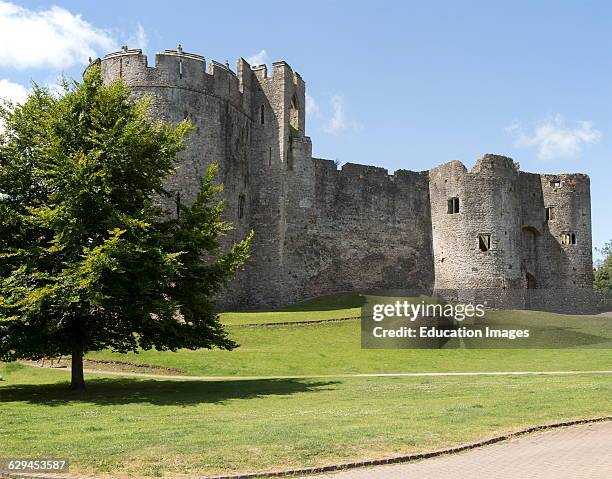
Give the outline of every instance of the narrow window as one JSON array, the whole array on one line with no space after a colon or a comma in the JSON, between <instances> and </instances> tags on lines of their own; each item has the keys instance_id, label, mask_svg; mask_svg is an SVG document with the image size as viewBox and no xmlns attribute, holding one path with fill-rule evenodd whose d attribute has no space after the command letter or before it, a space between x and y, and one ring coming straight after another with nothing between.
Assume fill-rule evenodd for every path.
<instances>
[{"instance_id":1,"label":"narrow window","mask_svg":"<svg viewBox=\"0 0 612 479\"><path fill-rule=\"evenodd\" d=\"M546 207L545 210L545 219L547 222L553 219L553 207Z\"/></svg>"},{"instance_id":2,"label":"narrow window","mask_svg":"<svg viewBox=\"0 0 612 479\"><path fill-rule=\"evenodd\" d=\"M269 166L273 165L272 164L272 147L269 147Z\"/></svg>"},{"instance_id":3,"label":"narrow window","mask_svg":"<svg viewBox=\"0 0 612 479\"><path fill-rule=\"evenodd\" d=\"M181 204L181 197L180 192L177 192L176 195L175 204L176 202L176 210L177 218L181 217L180 216Z\"/></svg>"},{"instance_id":4,"label":"narrow window","mask_svg":"<svg viewBox=\"0 0 612 479\"><path fill-rule=\"evenodd\" d=\"M575 245L577 244L577 240L576 235L575 233L566 232L561 234L561 244L566 245Z\"/></svg>"},{"instance_id":5,"label":"narrow window","mask_svg":"<svg viewBox=\"0 0 612 479\"><path fill-rule=\"evenodd\" d=\"M288 171L289 170L293 170L293 156L291 150L287 151L287 160L286 162Z\"/></svg>"},{"instance_id":6,"label":"narrow window","mask_svg":"<svg viewBox=\"0 0 612 479\"><path fill-rule=\"evenodd\" d=\"M560 180L554 180L550 181L550 186L554 188L558 188L562 185L561 184Z\"/></svg>"},{"instance_id":7,"label":"narrow window","mask_svg":"<svg viewBox=\"0 0 612 479\"><path fill-rule=\"evenodd\" d=\"M182 59L179 59L179 78L182 78L183 76L183 70L182 63Z\"/></svg>"},{"instance_id":8,"label":"narrow window","mask_svg":"<svg viewBox=\"0 0 612 479\"><path fill-rule=\"evenodd\" d=\"M478 236L479 244L479 249L484 252L489 251L490 249L491 243L490 234L481 234Z\"/></svg>"},{"instance_id":9,"label":"narrow window","mask_svg":"<svg viewBox=\"0 0 612 479\"><path fill-rule=\"evenodd\" d=\"M299 111L297 97L296 99L295 94L292 98L291 102L290 113L290 126L297 132L299 129Z\"/></svg>"},{"instance_id":10,"label":"narrow window","mask_svg":"<svg viewBox=\"0 0 612 479\"><path fill-rule=\"evenodd\" d=\"M238 214L239 219L242 219L244 215L245 201L245 196L243 195L239 195Z\"/></svg>"},{"instance_id":11,"label":"narrow window","mask_svg":"<svg viewBox=\"0 0 612 479\"><path fill-rule=\"evenodd\" d=\"M264 105L261 105L260 110L260 122L262 125L265 124L265 112Z\"/></svg>"},{"instance_id":12,"label":"narrow window","mask_svg":"<svg viewBox=\"0 0 612 479\"><path fill-rule=\"evenodd\" d=\"M454 197L456 198L452 198L448 199L447 204L447 213L450 214L455 214L459 213L459 197Z\"/></svg>"}]
</instances>

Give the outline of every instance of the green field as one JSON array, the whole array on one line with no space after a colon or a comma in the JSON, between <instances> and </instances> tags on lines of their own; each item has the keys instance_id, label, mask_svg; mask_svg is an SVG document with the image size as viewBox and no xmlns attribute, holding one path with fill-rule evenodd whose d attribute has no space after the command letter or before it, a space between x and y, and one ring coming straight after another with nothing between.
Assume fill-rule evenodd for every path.
<instances>
[{"instance_id":1,"label":"green field","mask_svg":"<svg viewBox=\"0 0 612 479\"><path fill-rule=\"evenodd\" d=\"M342 318L359 315L361 298L355 295L323 298L276 310L247 313L224 313L222 318L231 336L241 345L234 351L179 351L175 353L151 351L125 355L105 351L88 354L88 359L124 361L139 371L138 364L173 369L185 374L236 377L202 380L143 379L87 373L88 389L80 393L67 390L69 374L66 370L28 367L18 364L0 365L0 457L37 456L69 457L72 474L111 477L184 477L211 474L261 471L367 459L447 447L536 424L612 414L612 374L527 376L341 377L357 373L455 372L476 371L579 371L612 370L611 349L517 349L361 350L358 320L300 325L248 326L253 324ZM497 321L506 323L509 315L526 323L553 326L570 318L535 312L498 312ZM581 333L591 337L598 333L603 317L582 317ZM296 377L240 380L238 376L292 376Z\"/></svg>"},{"instance_id":2,"label":"green field","mask_svg":"<svg viewBox=\"0 0 612 479\"><path fill-rule=\"evenodd\" d=\"M233 351L207 350L194 351L182 350L173 353L153 351L125 354L116 354L109 351L90 353L88 359L110 361L117 360L137 364L171 368L189 375L232 376L288 376L372 373L507 371L612 370L612 335L610 331L611 318L584 316L577 317L538 312L494 312L492 322L503 324L513 321L533 327L548 328L552 339L563 341L566 328L556 327L566 322L583 324L583 336L590 337L605 330L609 334L608 349L507 349L487 350L483 349L401 350L362 350L360 340L360 323L359 319L337 322L257 327L250 324L315 320L354 317L360 314L359 306L365 301L360 295L346 295L326 297L271 311L243 313L223 313L222 318L231 336L241 346Z\"/></svg>"},{"instance_id":3,"label":"green field","mask_svg":"<svg viewBox=\"0 0 612 479\"><path fill-rule=\"evenodd\" d=\"M244 471L258 471L370 458L432 449L456 444L535 424L612 413L612 375L478 377L299 379L234 381L176 381L106 378L89 379L87 392L79 394L66 391L68 374L63 371L12 366L9 373L6 366L0 370L7 378L0 388L0 456L39 456L68 457L72 461L71 474L121 477L198 475Z\"/></svg>"},{"instance_id":4,"label":"green field","mask_svg":"<svg viewBox=\"0 0 612 479\"><path fill-rule=\"evenodd\" d=\"M225 312L220 314L222 321L225 325L236 325L259 324L287 322L315 321L354 317L359 317L361 313L361 307L367 299L363 296L353 293L345 293L320 297L305 301L289 306L251 312Z\"/></svg>"}]
</instances>

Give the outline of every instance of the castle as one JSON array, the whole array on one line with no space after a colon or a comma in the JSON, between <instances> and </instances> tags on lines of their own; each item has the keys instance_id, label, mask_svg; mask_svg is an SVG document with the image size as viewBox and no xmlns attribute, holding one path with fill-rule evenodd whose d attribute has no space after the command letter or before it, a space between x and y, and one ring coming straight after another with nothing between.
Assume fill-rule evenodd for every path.
<instances>
[{"instance_id":1,"label":"castle","mask_svg":"<svg viewBox=\"0 0 612 479\"><path fill-rule=\"evenodd\" d=\"M156 54L154 67L149 65L141 50L124 48L99 60L105 82L122 78L136 96L150 95L154 117L175 123L188 118L194 126L180 168L168 186L183 202L193 201L209 162L219 163L219 179L224 185L225 216L235 227L227 241L239 240L255 229L251 261L219 299L224 308L249 308L285 304L319 295L345 291L415 290L424 291L491 289L495 291L562 290L589 289L593 281L589 176L585 174L540 175L522 172L511 158L485 154L469 172L461 162L453 161L424 172L400 170L391 175L385 168L347 163L339 170L333 161L311 157L311 140L305 133L305 82L283 61L273 63L271 73L265 65L251 66L243 59L238 60L235 73L226 65L184 51L181 47Z\"/></svg>"}]
</instances>

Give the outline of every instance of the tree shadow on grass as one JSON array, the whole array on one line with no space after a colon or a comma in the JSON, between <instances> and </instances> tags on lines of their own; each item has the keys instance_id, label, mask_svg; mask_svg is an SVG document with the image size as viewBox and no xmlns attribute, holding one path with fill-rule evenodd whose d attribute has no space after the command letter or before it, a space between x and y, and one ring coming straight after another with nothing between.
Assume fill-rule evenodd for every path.
<instances>
[{"instance_id":1,"label":"tree shadow on grass","mask_svg":"<svg viewBox=\"0 0 612 479\"><path fill-rule=\"evenodd\" d=\"M79 403L99 405L146 404L161 405L194 405L208 403L222 403L230 400L249 399L270 396L284 396L293 394L331 390L339 381L318 381L290 379L195 381L169 380L118 379L88 379L85 392L68 390L66 382L40 385L22 384L0 387L0 404L4 402L23 402L33 404L56 406L69 403Z\"/></svg>"}]
</instances>

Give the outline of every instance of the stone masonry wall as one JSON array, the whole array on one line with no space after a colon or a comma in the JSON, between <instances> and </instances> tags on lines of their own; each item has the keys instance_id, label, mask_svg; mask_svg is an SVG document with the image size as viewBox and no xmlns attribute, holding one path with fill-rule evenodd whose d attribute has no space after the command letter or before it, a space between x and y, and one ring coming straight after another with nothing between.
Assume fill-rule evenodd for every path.
<instances>
[{"instance_id":1,"label":"stone masonry wall","mask_svg":"<svg viewBox=\"0 0 612 479\"><path fill-rule=\"evenodd\" d=\"M589 289L592 279L589 178L582 174L539 175L521 172L511 158L485 154L470 171L457 160L423 172L400 170L391 175L383 168L346 163L340 170L331 160L313 159L311 141L305 134L305 82L286 62L273 62L270 75L265 65L252 67L243 59L238 60L235 73L227 66L178 49L158 53L152 67L140 50L123 49L100 60L104 81L124 80L136 97L150 96L152 117L175 123L188 118L194 127L176 175L167 182L173 196L165 202L169 214L176 214L176 201L189 204L198 192L201 178L212 161L220 165L218 180L224 184L225 218L235 226L224 242L224 248L255 230L251 260L217 299L221 309L242 309L286 304L320 295L344 291L435 291L486 289L507 305L519 307L527 303L525 291L550 288ZM480 236L486 237L487 246L483 252ZM546 208L551 208L550 219L546 219Z\"/></svg>"}]
</instances>

